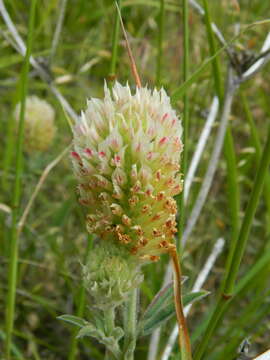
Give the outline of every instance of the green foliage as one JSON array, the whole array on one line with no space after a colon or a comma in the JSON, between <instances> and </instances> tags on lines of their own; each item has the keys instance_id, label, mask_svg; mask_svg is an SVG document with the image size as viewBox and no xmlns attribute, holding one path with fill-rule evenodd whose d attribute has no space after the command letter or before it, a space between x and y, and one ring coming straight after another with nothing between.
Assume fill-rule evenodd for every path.
<instances>
[{"instance_id":1,"label":"green foliage","mask_svg":"<svg viewBox=\"0 0 270 360\"><path fill-rule=\"evenodd\" d=\"M70 127L55 92L54 86L77 113L86 107L86 98L102 96L104 81L111 73L122 83L128 82L135 89L121 31L117 27L115 7L112 0L68 0L59 42L52 57L52 44L63 0L40 0L38 4L33 39L33 55L52 81L43 81L31 64L28 79L29 85L28 94L40 97L52 105L55 111L58 131L52 147L42 154L24 154L22 167L16 165L15 149L18 145L13 115L16 104L21 100L19 76L24 59L13 47L12 35L1 16L0 67L0 154L0 318L0 357L7 358L3 354L5 341L11 342L10 330L6 331L4 324L5 312L9 312L9 329L15 319L10 349L12 359L81 360L89 359L102 360L105 355L101 337L106 338L124 348L124 340L120 337L124 320L123 303L115 311L115 318L101 310L93 310L93 304L81 281L81 264L87 264L88 253L93 257L92 244L96 245L96 239L89 239L85 227L85 212L77 203L76 184L68 157L63 158L46 177L32 205L18 242L10 242L11 225L14 231L46 166L56 158L71 141ZM259 354L269 348L269 244L270 222L269 171L264 169L265 182L262 193L251 210L248 205L265 144L270 114L269 95L270 73L268 64L256 77L241 86L241 93L235 95L229 122L234 145L232 149L237 172L222 155L219 162L215 178L200 218L183 251L183 273L190 278L187 287L193 285L212 249L218 237L224 237L226 245L203 287L212 293L197 303L189 314L188 322L193 341L193 349L201 342L217 301L224 277L229 251L233 262L228 282L229 288L234 287L234 297L220 310L224 318L217 323L211 337L206 341L207 349L202 359L217 360L234 360L237 356L237 349L243 338L250 337L252 354ZM182 68L184 58L183 49L184 40L182 2L177 0L121 0L121 11L142 81L151 88L158 84L163 86L172 98L179 113L183 113L185 95L189 98L188 153L187 169L194 153L214 94L226 88L225 74L229 63L227 47L219 42L209 26L211 21L216 23L236 58L249 60L256 57L270 28L265 19L270 9L269 0L239 1L240 11L235 8L236 1L197 1L202 6L209 5L208 17L202 18L190 5L188 10L189 46L188 76L185 80ZM163 324L157 352L157 360L161 357L175 323L170 286L165 293L159 293L169 259L163 257L160 262L145 266L138 317L140 338L137 343L135 359L147 359L150 334L159 324ZM204 178L219 122L217 117L192 184L190 195L184 207L186 223ZM19 35L27 42L30 1L3 1ZM15 176L20 182L20 204L13 207ZM239 240L236 228L244 223L238 249L234 254L232 238ZM82 326L90 326L88 336L75 339ZM61 319L70 324L71 328L56 320L57 314L70 313L78 316L62 315ZM13 268L12 285L8 285L8 267L12 264ZM179 350L174 346L170 359L179 359ZM11 294L10 303L5 302L8 286ZM11 217L13 209L17 219L12 223ZM211 48L211 34L216 41ZM238 187L232 186L229 174ZM13 280L18 268L16 286ZM16 304L12 304L16 294Z\"/></svg>"},{"instance_id":2,"label":"green foliage","mask_svg":"<svg viewBox=\"0 0 270 360\"><path fill-rule=\"evenodd\" d=\"M173 291L172 286L169 286L166 291L163 292L156 295L153 301L149 306L143 315L142 319L140 321L138 326L140 330L140 335L143 336L151 334L154 330L160 326L164 325L175 313L175 309L173 299ZM210 293L202 290L203 291L187 293L183 295L183 305L185 306L194 302L202 299Z\"/></svg>"}]
</instances>

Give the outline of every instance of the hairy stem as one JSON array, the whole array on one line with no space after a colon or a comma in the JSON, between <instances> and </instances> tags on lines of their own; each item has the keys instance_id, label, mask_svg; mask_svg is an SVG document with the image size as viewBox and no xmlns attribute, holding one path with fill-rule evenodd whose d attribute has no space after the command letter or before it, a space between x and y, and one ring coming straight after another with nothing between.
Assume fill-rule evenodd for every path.
<instances>
[{"instance_id":1,"label":"hairy stem","mask_svg":"<svg viewBox=\"0 0 270 360\"><path fill-rule=\"evenodd\" d=\"M134 352L136 344L136 332L137 310L137 289L136 289L131 292L131 293L129 298L126 303L126 305L124 317L124 329L125 333L124 346L124 360L133 360L134 358Z\"/></svg>"},{"instance_id":2,"label":"hairy stem","mask_svg":"<svg viewBox=\"0 0 270 360\"><path fill-rule=\"evenodd\" d=\"M79 293L78 298L78 307L76 312L76 316L81 317L83 317L85 309L86 299L86 290L82 283ZM77 355L78 350L77 346L78 342L77 334L77 330L76 329L73 333L70 347L69 351L68 360L75 360ZM93 239L92 235L88 235L86 252L84 261L86 262L90 251L92 249L93 243Z\"/></svg>"},{"instance_id":3,"label":"hairy stem","mask_svg":"<svg viewBox=\"0 0 270 360\"><path fill-rule=\"evenodd\" d=\"M104 312L105 321L107 337L111 335L115 325L115 309L116 308L112 307L111 308L105 311ZM113 356L110 350L108 349L106 349L105 360L110 360L112 357Z\"/></svg>"}]
</instances>

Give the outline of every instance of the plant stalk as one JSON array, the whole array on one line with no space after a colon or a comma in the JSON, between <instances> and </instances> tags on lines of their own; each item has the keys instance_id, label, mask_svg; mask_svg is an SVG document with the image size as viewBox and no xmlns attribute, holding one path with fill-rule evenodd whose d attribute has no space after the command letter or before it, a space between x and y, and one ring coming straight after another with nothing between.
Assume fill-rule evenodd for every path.
<instances>
[{"instance_id":1,"label":"plant stalk","mask_svg":"<svg viewBox=\"0 0 270 360\"><path fill-rule=\"evenodd\" d=\"M113 82L116 78L116 68L118 56L118 52L119 34L119 27L120 23L119 22L119 17L116 9L114 24L112 40L112 52L110 65L109 76L108 75L109 85L111 89ZM121 0L118 0L118 5L121 10Z\"/></svg>"},{"instance_id":2,"label":"plant stalk","mask_svg":"<svg viewBox=\"0 0 270 360\"><path fill-rule=\"evenodd\" d=\"M183 80L184 84L188 79L189 73L189 42L188 9L188 0L182 0L183 18ZM183 99L184 108L183 111L183 142L184 146L183 151L181 165L181 171L185 177L187 165L188 146L187 142L188 136L189 114L189 101L188 94L185 92ZM178 235L177 248L180 252L181 242L185 220L184 192L184 187L182 193L178 198L178 207L180 215L179 225L178 230ZM183 187L185 186L183 183Z\"/></svg>"},{"instance_id":3,"label":"plant stalk","mask_svg":"<svg viewBox=\"0 0 270 360\"><path fill-rule=\"evenodd\" d=\"M86 297L86 291L84 286L82 285L79 291L78 300L78 306L76 314L76 316L81 317L83 317L85 309ZM68 360L74 360L76 359L77 351L77 346L78 342L77 335L77 330L73 333L72 337L71 344L69 352ZM93 240L92 235L88 235L87 243L87 247L84 261L87 262L88 255L92 248L93 244Z\"/></svg>"},{"instance_id":4,"label":"plant stalk","mask_svg":"<svg viewBox=\"0 0 270 360\"><path fill-rule=\"evenodd\" d=\"M230 125L228 122L226 133L224 140L224 152L227 169L227 181L228 185L227 190L228 203L231 228L231 237L229 253L226 264L226 268L230 267L231 258L235 248L238 236L240 226L239 221L240 204L239 197L240 199L239 192L236 156L235 157L234 143ZM212 71L214 79L215 90L219 99L219 103L222 107L224 99L221 70L219 59L219 57L214 57L212 64ZM210 53L212 57L217 51L216 46L209 9L208 6L208 0L203 0L205 15L205 21L207 33Z\"/></svg>"},{"instance_id":5,"label":"plant stalk","mask_svg":"<svg viewBox=\"0 0 270 360\"><path fill-rule=\"evenodd\" d=\"M115 326L115 309L116 308L112 307L111 308L105 311L104 312L105 321L106 331L107 336L110 336L112 333ZM113 356L113 355L109 349L106 349L105 358L105 360L111 360Z\"/></svg>"},{"instance_id":6,"label":"plant stalk","mask_svg":"<svg viewBox=\"0 0 270 360\"><path fill-rule=\"evenodd\" d=\"M170 254L173 265L174 275L174 300L177 320L179 329L178 333L179 339L179 344L181 355L181 360L192 360L192 355L189 335L187 326L183 310L182 296L181 281L181 272L180 261L179 263L177 252L175 246L170 250Z\"/></svg>"},{"instance_id":7,"label":"plant stalk","mask_svg":"<svg viewBox=\"0 0 270 360\"><path fill-rule=\"evenodd\" d=\"M126 306L124 316L124 329L125 333L124 346L124 360L133 360L134 358L134 354L136 343L136 333L137 311L137 305L138 291L139 290L135 289L131 292L130 296L125 305Z\"/></svg>"},{"instance_id":8,"label":"plant stalk","mask_svg":"<svg viewBox=\"0 0 270 360\"><path fill-rule=\"evenodd\" d=\"M158 49L156 68L156 86L160 88L161 83L162 63L163 53L163 49L164 29L164 17L165 13L164 0L160 0L160 8L158 18L158 32L157 51Z\"/></svg>"},{"instance_id":9,"label":"plant stalk","mask_svg":"<svg viewBox=\"0 0 270 360\"><path fill-rule=\"evenodd\" d=\"M21 180L23 173L23 149L25 104L28 88L28 76L30 64L30 58L32 50L33 37L35 18L35 12L37 0L32 0L31 4L29 20L27 44L26 52L20 81L20 105L21 103L20 111L18 133L18 139L16 145L15 172L15 180L13 192L12 207L12 220L9 257L8 278L8 286L6 312L6 333L5 348L6 360L10 359L12 336L14 324L16 289L18 265L18 238L17 223L19 215L19 208L21 196Z\"/></svg>"},{"instance_id":10,"label":"plant stalk","mask_svg":"<svg viewBox=\"0 0 270 360\"><path fill-rule=\"evenodd\" d=\"M252 223L263 187L270 163L270 127L269 125L267 139L256 176L252 192L247 206L237 242L232 257L230 265L226 272L224 289L212 314L209 321L202 340L197 349L195 356L195 360L200 360L205 353L209 340L224 312L228 304L231 300L235 290L235 283L241 262L246 246Z\"/></svg>"}]
</instances>

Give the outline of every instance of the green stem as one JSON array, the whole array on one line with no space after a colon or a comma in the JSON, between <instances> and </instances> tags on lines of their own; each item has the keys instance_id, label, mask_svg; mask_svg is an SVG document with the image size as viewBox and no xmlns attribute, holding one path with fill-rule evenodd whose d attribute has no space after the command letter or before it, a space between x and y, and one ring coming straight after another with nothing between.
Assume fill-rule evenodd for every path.
<instances>
[{"instance_id":1,"label":"green stem","mask_svg":"<svg viewBox=\"0 0 270 360\"><path fill-rule=\"evenodd\" d=\"M164 0L160 0L160 8L158 22L159 26L158 27L158 37L157 48L158 52L157 56L156 73L156 86L160 88L161 82L161 73L162 67L163 49L164 29L164 17L165 13Z\"/></svg>"},{"instance_id":2,"label":"green stem","mask_svg":"<svg viewBox=\"0 0 270 360\"><path fill-rule=\"evenodd\" d=\"M32 0L31 3L26 52L21 77L20 86L20 112L18 134L18 138L16 144L15 177L14 190L13 188L12 210L12 220L10 246L8 276L8 287L6 311L6 336L5 347L6 359L10 360L10 355L12 335L14 324L15 303L17 278L18 258L18 243L17 224L19 213L19 208L21 196L21 180L23 173L23 149L24 127L25 104L28 87L28 75L30 66L30 62L29 62L32 50L33 37L35 18L35 12L37 0Z\"/></svg>"},{"instance_id":3,"label":"green stem","mask_svg":"<svg viewBox=\"0 0 270 360\"><path fill-rule=\"evenodd\" d=\"M189 36L188 15L188 0L182 0L183 16L183 49L184 53L183 60L183 80L184 84L188 79L189 73ZM189 112L189 101L188 96L186 91L183 98L184 109L183 112L183 141L184 147L182 155L181 167L181 171L185 176L187 165L188 146L187 142L188 136ZM185 221L184 206L184 187L182 193L178 198L179 199L178 203L178 207L180 215L179 228L178 230L179 234L177 245L178 252L180 250L181 244L181 240Z\"/></svg>"},{"instance_id":4,"label":"green stem","mask_svg":"<svg viewBox=\"0 0 270 360\"><path fill-rule=\"evenodd\" d=\"M76 314L76 316L81 317L83 317L85 308L86 296L86 291L84 286L82 285L80 288L79 292L78 301L78 308ZM77 351L77 346L78 342L77 335L77 328L72 335L71 345L69 353L68 360L74 360L76 359ZM89 251L91 251L93 243L93 239L91 235L88 236L87 247L85 257L85 261L86 263L88 257Z\"/></svg>"},{"instance_id":5,"label":"green stem","mask_svg":"<svg viewBox=\"0 0 270 360\"><path fill-rule=\"evenodd\" d=\"M104 312L105 316L106 330L107 335L110 336L114 328L115 314L115 308L113 307Z\"/></svg>"},{"instance_id":6,"label":"green stem","mask_svg":"<svg viewBox=\"0 0 270 360\"><path fill-rule=\"evenodd\" d=\"M112 52L110 65L109 76L109 86L111 87L114 80L115 80L116 76L116 67L118 55L119 32L119 25L120 25L119 21L119 17L116 9L115 12L115 19L113 31L112 44ZM118 0L117 2L120 9L121 9L121 0Z\"/></svg>"},{"instance_id":7,"label":"green stem","mask_svg":"<svg viewBox=\"0 0 270 360\"><path fill-rule=\"evenodd\" d=\"M256 149L255 155L255 159L256 167L258 167L259 162L262 151L262 147L260 141L258 131L254 122L253 116L250 110L246 97L242 92L241 94L241 98L245 114L249 124L250 129L252 146ZM264 191L265 203L267 208L266 217L266 235L268 236L270 232L270 175L268 172L267 174L264 187Z\"/></svg>"},{"instance_id":8,"label":"green stem","mask_svg":"<svg viewBox=\"0 0 270 360\"><path fill-rule=\"evenodd\" d=\"M240 209L240 200L238 181L237 165L234 147L233 137L231 131L229 124L228 126L224 141L224 153L226 162L227 170L227 190L228 206L229 210L228 213L230 217L230 223L231 225L229 251L226 261L225 270L226 274L231 265L233 254L237 245L238 238L240 225L239 217ZM221 289L222 289L224 284L222 284Z\"/></svg>"},{"instance_id":9,"label":"green stem","mask_svg":"<svg viewBox=\"0 0 270 360\"><path fill-rule=\"evenodd\" d=\"M238 283L235 287L234 293L234 297L232 300L236 298L241 292L243 297L245 292L247 292L254 283L256 279L260 278L263 273L265 272L270 260L270 252L268 248L262 257L256 262L254 266L252 266ZM193 332L192 337L192 342L194 342L204 333L212 313L214 312L214 307L209 311L210 315L207 314ZM229 298L227 302L227 308L230 303Z\"/></svg>"},{"instance_id":10,"label":"green stem","mask_svg":"<svg viewBox=\"0 0 270 360\"><path fill-rule=\"evenodd\" d=\"M217 52L217 50L214 35L212 30L211 19L207 0L203 0L204 7L205 13L205 22L207 33L207 38L209 46L211 58L213 56L212 65L213 70L212 71L214 79L215 90L222 104L223 94L223 90L221 72L221 68L218 55L217 57L213 57Z\"/></svg>"},{"instance_id":11,"label":"green stem","mask_svg":"<svg viewBox=\"0 0 270 360\"><path fill-rule=\"evenodd\" d=\"M218 302L214 310L204 334L203 338L195 353L195 360L200 360L204 354L211 336L215 329L218 322L221 318L227 306L228 301L230 301L233 295L236 280L241 262L246 246L252 223L259 200L259 199L267 173L270 162L270 127L269 125L267 139L256 176L252 192L247 206L237 242L228 271L225 278L224 294L220 295Z\"/></svg>"},{"instance_id":12,"label":"green stem","mask_svg":"<svg viewBox=\"0 0 270 360\"><path fill-rule=\"evenodd\" d=\"M228 125L224 142L224 152L227 169L227 179L228 187L227 189L230 221L231 227L231 237L229 255L227 256L226 269L229 268L237 241L240 226L239 221L240 203L239 188L237 178L238 180L236 157L235 155L233 137L231 131L230 126ZM219 57L214 57L212 63L212 70L216 92L219 99L220 107L222 107L224 98L222 83L221 66L220 67ZM210 52L211 57L217 52L215 40L212 28L212 22L208 6L208 0L203 0L203 2L205 13L205 22Z\"/></svg>"},{"instance_id":13,"label":"green stem","mask_svg":"<svg viewBox=\"0 0 270 360\"><path fill-rule=\"evenodd\" d=\"M242 224L239 236L236 250L233 255L231 267L227 277L225 287L225 292L230 295L233 291L235 282L238 272L245 248L250 231L252 223L259 200L260 195L263 188L265 178L266 178L270 161L270 126L269 126L267 139L260 163L259 168L256 175L255 181L251 195L245 212L245 216Z\"/></svg>"},{"instance_id":14,"label":"green stem","mask_svg":"<svg viewBox=\"0 0 270 360\"><path fill-rule=\"evenodd\" d=\"M125 333L124 346L124 360L133 360L134 358L134 354L136 343L136 333L137 311L137 296L138 290L136 289L131 292L131 293L129 298L126 303L126 305L124 317L124 329Z\"/></svg>"},{"instance_id":15,"label":"green stem","mask_svg":"<svg viewBox=\"0 0 270 360\"><path fill-rule=\"evenodd\" d=\"M116 308L112 307L111 308L105 311L104 312L105 321L106 331L106 335L109 336L111 335L115 326L115 309ZM109 349L106 349L105 358L105 360L111 360L113 355Z\"/></svg>"},{"instance_id":16,"label":"green stem","mask_svg":"<svg viewBox=\"0 0 270 360\"><path fill-rule=\"evenodd\" d=\"M14 135L15 121L14 116L15 115L11 114L8 119L7 123L6 134L6 143L3 151L4 151L2 170L2 175L1 179L2 187L3 190L2 195L8 193L9 187L9 178L8 180L11 164L13 159L14 141ZM6 201L3 198L2 201ZM11 107L14 108L14 106Z\"/></svg>"}]
</instances>

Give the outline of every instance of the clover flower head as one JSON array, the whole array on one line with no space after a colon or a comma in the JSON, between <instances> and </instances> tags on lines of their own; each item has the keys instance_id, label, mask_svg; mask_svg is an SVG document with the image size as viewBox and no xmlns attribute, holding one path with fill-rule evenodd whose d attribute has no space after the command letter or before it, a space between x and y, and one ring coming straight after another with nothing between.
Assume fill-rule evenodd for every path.
<instances>
[{"instance_id":1,"label":"clover flower head","mask_svg":"<svg viewBox=\"0 0 270 360\"><path fill-rule=\"evenodd\" d=\"M89 212L86 219L88 231L97 235L103 240L121 244L140 261L158 260L160 254L167 252L172 246L172 240L176 230L176 203L173 197L181 191L180 156L182 149L181 135L182 131L181 123L176 113L171 106L170 100L164 89L158 90L151 90L147 87L139 88L132 94L129 85L123 86L116 82L111 94L105 83L105 96L103 100L93 98L87 102L87 108L73 128L74 140L74 150L71 154L74 170L79 183L78 188L81 203L86 206Z\"/></svg>"},{"instance_id":2,"label":"clover flower head","mask_svg":"<svg viewBox=\"0 0 270 360\"><path fill-rule=\"evenodd\" d=\"M56 130L55 123L54 125L55 112L51 105L47 101L43 100L36 96L27 97L25 105L25 118L24 143L24 147L27 152L30 153L33 151L45 151L49 148L52 143ZM19 122L20 110L21 106L19 102L16 107L14 113L17 123Z\"/></svg>"},{"instance_id":3,"label":"clover flower head","mask_svg":"<svg viewBox=\"0 0 270 360\"><path fill-rule=\"evenodd\" d=\"M90 253L87 263L83 268L83 279L85 288L87 289L90 296L93 307L104 310L121 305L127 297L131 290L137 288L143 280L143 276L137 264L132 256L127 251L127 249L122 248L115 244L111 244L107 242L104 242L93 249Z\"/></svg>"}]
</instances>

